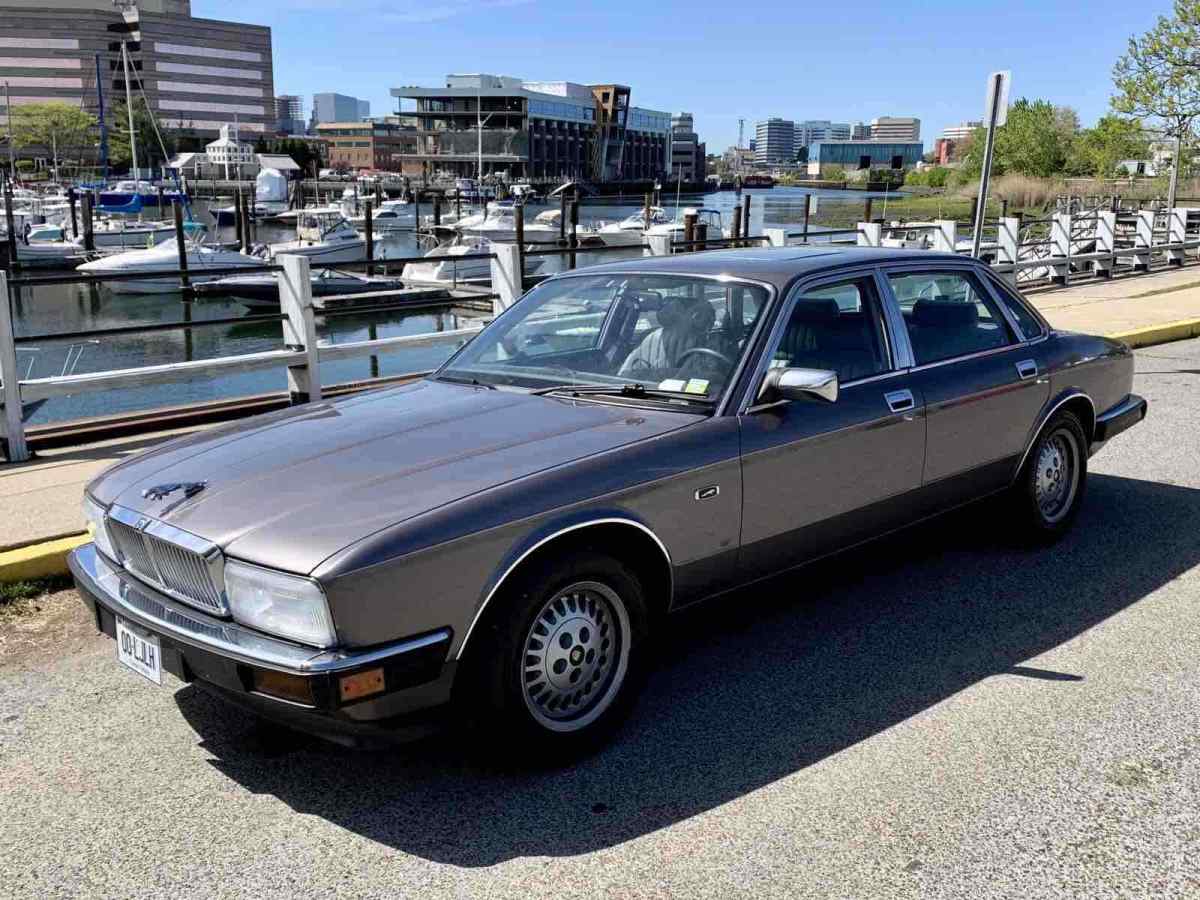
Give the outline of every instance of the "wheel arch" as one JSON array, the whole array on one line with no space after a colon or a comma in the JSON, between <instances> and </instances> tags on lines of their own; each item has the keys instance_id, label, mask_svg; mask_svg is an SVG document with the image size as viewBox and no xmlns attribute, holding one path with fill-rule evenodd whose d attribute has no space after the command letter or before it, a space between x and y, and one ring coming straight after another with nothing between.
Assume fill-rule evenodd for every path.
<instances>
[{"instance_id":1,"label":"wheel arch","mask_svg":"<svg viewBox=\"0 0 1200 900\"><path fill-rule=\"evenodd\" d=\"M1032 449L1050 419L1060 410L1068 410L1076 415L1084 429L1085 436L1090 444L1095 432L1096 412L1094 403L1089 395L1075 388L1065 391L1049 402L1039 416L1027 440L1024 452L1012 476L1013 481L1020 477Z\"/></svg>"},{"instance_id":2,"label":"wheel arch","mask_svg":"<svg viewBox=\"0 0 1200 900\"><path fill-rule=\"evenodd\" d=\"M492 602L517 573L550 557L580 549L598 549L631 567L643 585L652 616L657 617L669 611L674 588L674 570L671 556L665 544L649 526L626 514L606 514L558 524L537 530L518 543L499 567L473 617L454 658L462 661L472 637L493 606Z\"/></svg>"}]
</instances>

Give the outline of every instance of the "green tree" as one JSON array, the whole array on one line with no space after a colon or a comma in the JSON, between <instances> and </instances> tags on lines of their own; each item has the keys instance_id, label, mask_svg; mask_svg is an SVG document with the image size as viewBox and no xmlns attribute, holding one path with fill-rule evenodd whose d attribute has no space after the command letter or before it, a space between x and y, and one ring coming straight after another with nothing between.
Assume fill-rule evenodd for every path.
<instances>
[{"instance_id":1,"label":"green tree","mask_svg":"<svg viewBox=\"0 0 1200 900\"><path fill-rule=\"evenodd\" d=\"M89 132L96 124L96 118L79 107L60 102L48 102L14 106L12 113L12 140L15 148L43 148L52 154L56 179L60 154L73 149L77 151L91 143Z\"/></svg>"},{"instance_id":2,"label":"green tree","mask_svg":"<svg viewBox=\"0 0 1200 900\"><path fill-rule=\"evenodd\" d=\"M1173 17L1160 16L1154 28L1140 36L1130 37L1126 52L1115 65L1113 70L1116 93L1112 101L1113 109L1122 115L1153 121L1174 142L1177 150L1191 136L1194 124L1200 113L1200 57L1195 49L1200 45L1200 0L1175 0ZM1178 164L1172 170L1168 202L1174 206L1178 172Z\"/></svg>"},{"instance_id":3,"label":"green tree","mask_svg":"<svg viewBox=\"0 0 1200 900\"><path fill-rule=\"evenodd\" d=\"M1002 175L1010 172L1039 177L1048 177L1063 172L1078 130L1078 115L1068 107L1057 107L1044 100L1029 100L1022 97L1009 107L1006 123L996 131L992 175ZM982 168L986 139L985 129L980 128L972 135L960 176L977 179Z\"/></svg>"},{"instance_id":4,"label":"green tree","mask_svg":"<svg viewBox=\"0 0 1200 900\"><path fill-rule=\"evenodd\" d=\"M1066 167L1068 174L1107 178L1115 173L1120 162L1129 159L1145 159L1149 152L1149 144L1143 132L1141 121L1126 119L1116 115L1108 115L1101 118L1095 127L1081 131L1072 147Z\"/></svg>"},{"instance_id":5,"label":"green tree","mask_svg":"<svg viewBox=\"0 0 1200 900\"><path fill-rule=\"evenodd\" d=\"M133 104L134 133L136 137L139 168L153 167L167 161L159 141L160 133L168 157L176 152L177 136L172 132L160 129L156 134L155 122L144 101L135 98ZM109 127L109 160L115 165L132 165L132 156L129 135L129 119L127 106L123 100L117 100L112 107L112 123Z\"/></svg>"}]
</instances>

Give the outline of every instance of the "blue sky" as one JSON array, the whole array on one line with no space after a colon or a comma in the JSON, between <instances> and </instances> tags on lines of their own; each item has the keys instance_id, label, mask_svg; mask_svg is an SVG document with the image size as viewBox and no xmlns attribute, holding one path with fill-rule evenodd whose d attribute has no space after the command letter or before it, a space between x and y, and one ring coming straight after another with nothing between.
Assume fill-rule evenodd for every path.
<instances>
[{"instance_id":1,"label":"blue sky","mask_svg":"<svg viewBox=\"0 0 1200 900\"><path fill-rule=\"evenodd\" d=\"M997 69L1013 69L1013 95L1042 98L1077 109L1086 125L1106 111L1111 90L1111 69L1130 35L1149 29L1170 4L1162 0L1146 5L1108 0L1085 2L878 2L805 4L765 0L744 6L734 2L615 0L599 3L562 0L342 0L193 0L193 14L272 26L276 92L302 95L332 90L371 100L373 115L395 109L388 89L399 84L440 85L447 72L488 72L541 80L629 83L634 105L671 111L690 110L711 153L736 142L739 116L746 119L748 136L756 120L774 115L799 119L867 120L880 115L915 115L922 119L922 136L928 149L945 125L981 116L987 72Z\"/></svg>"}]
</instances>

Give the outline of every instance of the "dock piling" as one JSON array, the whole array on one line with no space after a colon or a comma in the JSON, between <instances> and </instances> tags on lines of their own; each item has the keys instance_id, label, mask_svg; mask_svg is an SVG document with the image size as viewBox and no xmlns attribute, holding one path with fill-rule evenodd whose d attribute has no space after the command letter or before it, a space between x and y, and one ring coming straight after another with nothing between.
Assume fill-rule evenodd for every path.
<instances>
[{"instance_id":1,"label":"dock piling","mask_svg":"<svg viewBox=\"0 0 1200 900\"><path fill-rule=\"evenodd\" d=\"M373 203L371 199L365 200L365 212L364 221L365 229L366 251L367 266L366 273L368 277L374 275L374 268L372 264L375 258L374 247L373 220Z\"/></svg>"},{"instance_id":2,"label":"dock piling","mask_svg":"<svg viewBox=\"0 0 1200 900\"><path fill-rule=\"evenodd\" d=\"M77 239L79 235L77 209L77 196L74 188L68 189L68 199L70 214L72 234L72 239Z\"/></svg>"},{"instance_id":3,"label":"dock piling","mask_svg":"<svg viewBox=\"0 0 1200 900\"><path fill-rule=\"evenodd\" d=\"M182 208L180 201L172 202L175 237L181 274L180 278L183 295L185 302L193 299L194 294L192 290L187 272L188 267L187 252L183 223Z\"/></svg>"},{"instance_id":4,"label":"dock piling","mask_svg":"<svg viewBox=\"0 0 1200 900\"><path fill-rule=\"evenodd\" d=\"M578 247L579 199L573 199L570 204L570 233L569 242L571 250L569 258L569 269L574 270L577 266L577 255L575 251Z\"/></svg>"},{"instance_id":5,"label":"dock piling","mask_svg":"<svg viewBox=\"0 0 1200 900\"><path fill-rule=\"evenodd\" d=\"M804 201L803 228L803 241L807 244L808 240L812 201L812 194L805 194Z\"/></svg>"},{"instance_id":6,"label":"dock piling","mask_svg":"<svg viewBox=\"0 0 1200 900\"><path fill-rule=\"evenodd\" d=\"M742 235L745 239L750 237L751 205L751 197L748 193L743 195L742 204ZM745 246L750 246L748 241Z\"/></svg>"},{"instance_id":7,"label":"dock piling","mask_svg":"<svg viewBox=\"0 0 1200 900\"><path fill-rule=\"evenodd\" d=\"M439 195L434 197L433 202L433 223L435 228L440 227L442 219L441 196Z\"/></svg>"},{"instance_id":8,"label":"dock piling","mask_svg":"<svg viewBox=\"0 0 1200 900\"><path fill-rule=\"evenodd\" d=\"M684 215L684 245L683 252L689 252L693 249L690 245L695 241L695 236L697 220L697 216L694 212Z\"/></svg>"},{"instance_id":9,"label":"dock piling","mask_svg":"<svg viewBox=\"0 0 1200 900\"><path fill-rule=\"evenodd\" d=\"M93 196L91 192L85 192L82 199L82 209L84 249L89 252L95 250L93 206Z\"/></svg>"},{"instance_id":10,"label":"dock piling","mask_svg":"<svg viewBox=\"0 0 1200 900\"><path fill-rule=\"evenodd\" d=\"M22 403L11 310L10 295L6 272L0 270L0 378L3 382L0 395L4 400L4 436L6 447L6 455L9 462L23 462L30 458L24 432Z\"/></svg>"},{"instance_id":11,"label":"dock piling","mask_svg":"<svg viewBox=\"0 0 1200 900\"><path fill-rule=\"evenodd\" d=\"M863 221L868 222L872 221L872 214L873 198L867 197L865 200L864 216Z\"/></svg>"},{"instance_id":12,"label":"dock piling","mask_svg":"<svg viewBox=\"0 0 1200 900\"><path fill-rule=\"evenodd\" d=\"M516 275L523 292L524 287L525 255L524 204L517 206L514 211L515 239L517 251L517 270Z\"/></svg>"},{"instance_id":13,"label":"dock piling","mask_svg":"<svg viewBox=\"0 0 1200 900\"><path fill-rule=\"evenodd\" d=\"M735 205L732 211L731 225L730 230L731 246L736 247L740 246L742 219L742 209L739 205Z\"/></svg>"},{"instance_id":14,"label":"dock piling","mask_svg":"<svg viewBox=\"0 0 1200 900\"><path fill-rule=\"evenodd\" d=\"M653 197L651 193L647 192L644 196L643 221L645 231L648 231L651 225L651 209Z\"/></svg>"},{"instance_id":15,"label":"dock piling","mask_svg":"<svg viewBox=\"0 0 1200 900\"><path fill-rule=\"evenodd\" d=\"M15 220L13 212L13 198L11 182L5 184L3 195L4 199L6 223L8 238L7 242L8 246L7 262L9 269L15 271L19 266Z\"/></svg>"}]
</instances>

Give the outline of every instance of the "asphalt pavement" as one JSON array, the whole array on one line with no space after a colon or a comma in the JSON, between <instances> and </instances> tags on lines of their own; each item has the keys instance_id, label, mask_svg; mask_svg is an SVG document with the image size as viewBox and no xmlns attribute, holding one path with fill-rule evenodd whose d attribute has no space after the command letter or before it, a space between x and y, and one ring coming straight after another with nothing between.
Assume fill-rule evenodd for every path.
<instances>
[{"instance_id":1,"label":"asphalt pavement","mask_svg":"<svg viewBox=\"0 0 1200 900\"><path fill-rule=\"evenodd\" d=\"M1085 507L1071 535L1051 549L1027 550L1012 542L994 508L981 506L706 607L673 623L659 644L660 664L633 718L610 748L564 771L519 771L488 764L485 737L470 747L445 740L380 752L349 751L262 727L177 681L159 689L117 665L112 641L91 636L0 673L0 896L286 897L1180 897L1200 890L1200 340L1139 350L1137 390L1151 401L1150 418L1094 457Z\"/></svg>"}]
</instances>

